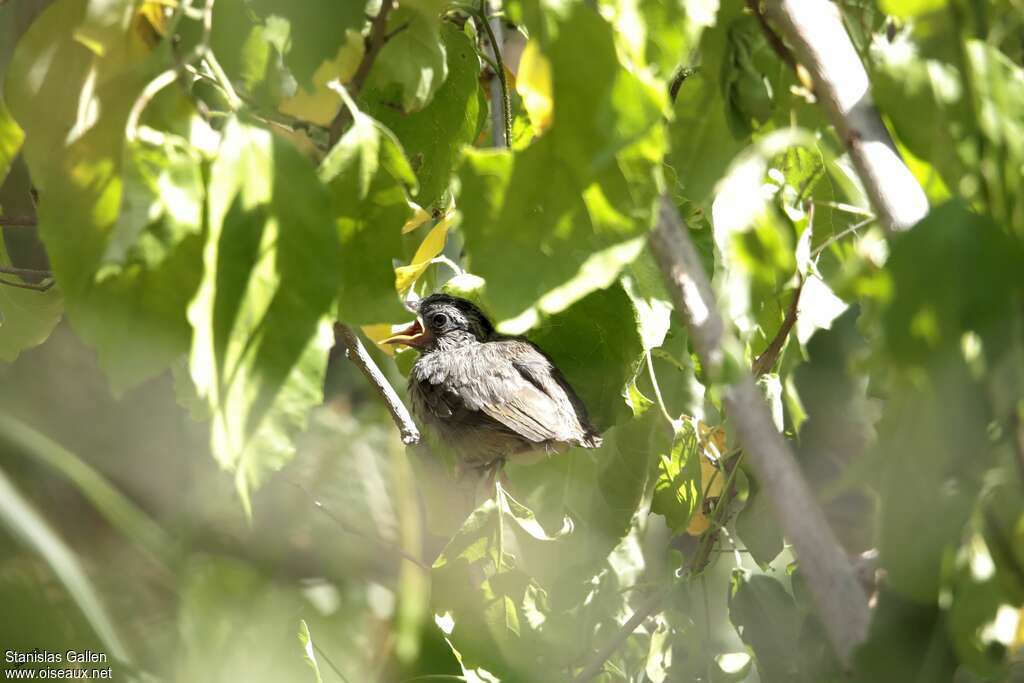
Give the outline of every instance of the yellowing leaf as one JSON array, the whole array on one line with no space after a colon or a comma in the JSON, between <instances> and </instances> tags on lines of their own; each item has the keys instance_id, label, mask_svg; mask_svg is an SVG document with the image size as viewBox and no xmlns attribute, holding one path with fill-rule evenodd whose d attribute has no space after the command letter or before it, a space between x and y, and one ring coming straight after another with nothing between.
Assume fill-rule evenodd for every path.
<instances>
[{"instance_id":1,"label":"yellowing leaf","mask_svg":"<svg viewBox=\"0 0 1024 683\"><path fill-rule=\"evenodd\" d=\"M373 324L361 326L362 332L388 356L394 356L394 347L390 345L381 344L381 341L393 335L394 326L386 322L381 324Z\"/></svg>"},{"instance_id":2,"label":"yellowing leaf","mask_svg":"<svg viewBox=\"0 0 1024 683\"><path fill-rule=\"evenodd\" d=\"M351 79L363 57L364 43L361 34L349 28L346 32L345 40L334 59L322 62L312 76L314 87L312 91L300 86L293 97L284 99L279 106L280 112L323 126L329 125L337 113L340 105L338 95L326 85L335 80L345 83Z\"/></svg>"},{"instance_id":3,"label":"yellowing leaf","mask_svg":"<svg viewBox=\"0 0 1024 683\"><path fill-rule=\"evenodd\" d=\"M694 512L687 527L687 533L693 536L699 536L710 528L711 522L707 513L709 509L707 501L717 499L722 493L727 475L725 471L718 468L714 465L708 455L718 461L726 451L726 431L720 427L710 427L702 422L698 422L698 432L700 436L701 456L700 454L701 479L706 489L703 493L703 502L700 508Z\"/></svg>"},{"instance_id":4,"label":"yellowing leaf","mask_svg":"<svg viewBox=\"0 0 1024 683\"><path fill-rule=\"evenodd\" d=\"M451 226L454 218L454 214L450 214L436 225L427 235L417 250L410 265L395 268L396 282L396 288L401 295L407 292L429 265L432 260L440 254L444 247L448 230Z\"/></svg>"},{"instance_id":5,"label":"yellowing leaf","mask_svg":"<svg viewBox=\"0 0 1024 683\"><path fill-rule=\"evenodd\" d=\"M413 216L402 226L402 234L406 234L416 229L432 218L430 213L418 205L411 203L415 208Z\"/></svg>"},{"instance_id":6,"label":"yellowing leaf","mask_svg":"<svg viewBox=\"0 0 1024 683\"><path fill-rule=\"evenodd\" d=\"M137 11L135 28L148 46L154 47L167 32L169 19L172 15L177 3L172 0L145 0Z\"/></svg>"},{"instance_id":7,"label":"yellowing leaf","mask_svg":"<svg viewBox=\"0 0 1024 683\"><path fill-rule=\"evenodd\" d=\"M553 115L551 64L540 51L537 41L531 39L523 50L516 82L516 89L522 99L531 123L539 136L551 126Z\"/></svg>"}]
</instances>

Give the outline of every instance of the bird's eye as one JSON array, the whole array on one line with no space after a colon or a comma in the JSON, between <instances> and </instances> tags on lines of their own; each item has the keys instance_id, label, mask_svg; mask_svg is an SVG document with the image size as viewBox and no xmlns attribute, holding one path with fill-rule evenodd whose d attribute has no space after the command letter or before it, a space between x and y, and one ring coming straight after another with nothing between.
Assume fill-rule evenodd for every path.
<instances>
[{"instance_id":1,"label":"bird's eye","mask_svg":"<svg viewBox=\"0 0 1024 683\"><path fill-rule=\"evenodd\" d=\"M430 326L439 329L445 327L448 323L448 318L445 314L441 313L437 313L430 317Z\"/></svg>"}]
</instances>

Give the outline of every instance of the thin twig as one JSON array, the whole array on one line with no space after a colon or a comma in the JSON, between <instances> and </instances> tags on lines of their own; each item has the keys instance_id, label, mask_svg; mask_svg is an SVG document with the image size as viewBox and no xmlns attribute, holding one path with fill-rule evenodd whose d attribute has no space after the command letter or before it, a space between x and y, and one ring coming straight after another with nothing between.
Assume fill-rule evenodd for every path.
<instances>
[{"instance_id":1,"label":"thin twig","mask_svg":"<svg viewBox=\"0 0 1024 683\"><path fill-rule=\"evenodd\" d=\"M0 227L37 227L37 219L32 216L16 216L6 217L0 216Z\"/></svg>"},{"instance_id":2,"label":"thin twig","mask_svg":"<svg viewBox=\"0 0 1024 683\"><path fill-rule=\"evenodd\" d=\"M669 93L672 103L677 99L678 93L686 79L693 75L697 72L697 68L685 66L680 66L676 69L671 78L669 84Z\"/></svg>"},{"instance_id":3,"label":"thin twig","mask_svg":"<svg viewBox=\"0 0 1024 683\"><path fill-rule=\"evenodd\" d=\"M644 603L604 646L588 659L581 674L573 680L577 683L589 680L599 673L604 663L625 641L645 619L663 610L665 600L674 587L674 583L656 593L649 602ZM728 475L720 496L710 514L710 527L701 535L699 547L684 575L688 580L698 576L703 580L702 568L707 564L719 531L723 528L723 512L730 498L730 491L743 455L741 450L737 459ZM715 477L718 473L717 469L705 489L703 498L706 498ZM721 466L725 468L725 455L720 460Z\"/></svg>"},{"instance_id":4,"label":"thin twig","mask_svg":"<svg viewBox=\"0 0 1024 683\"><path fill-rule=\"evenodd\" d=\"M201 21L202 31L201 38L185 58L179 58L176 49L176 42L171 42L172 50L175 60L175 66L160 73L148 82L134 102L126 121L125 136L127 140L134 141L140 137L139 124L142 115L146 108L160 91L176 82L194 62L207 57L215 60L209 49L209 42L212 31L213 11L214 0L205 0L203 8L197 11L188 3L179 5L172 23L175 27L182 15ZM238 108L238 97L228 82L225 91L225 95L234 110ZM164 137L161 135L149 141L155 143Z\"/></svg>"},{"instance_id":5,"label":"thin twig","mask_svg":"<svg viewBox=\"0 0 1024 683\"><path fill-rule=\"evenodd\" d=\"M802 276L800 276L800 283L795 292L782 324L774 337L763 352L755 360L752 367L752 373L756 379L765 374L774 366L798 317L798 307L800 298L805 282Z\"/></svg>"},{"instance_id":6,"label":"thin twig","mask_svg":"<svg viewBox=\"0 0 1024 683\"><path fill-rule=\"evenodd\" d=\"M311 641L316 652L326 661L328 665L342 681L344 683L350 683L348 679L335 664L327 654L315 641Z\"/></svg>"},{"instance_id":7,"label":"thin twig","mask_svg":"<svg viewBox=\"0 0 1024 683\"><path fill-rule=\"evenodd\" d=\"M0 279L0 285L8 286L36 291L45 292L52 288L54 283L52 280L47 282L36 284L16 282L4 279Z\"/></svg>"},{"instance_id":8,"label":"thin twig","mask_svg":"<svg viewBox=\"0 0 1024 683\"><path fill-rule=\"evenodd\" d=\"M335 323L335 336L345 347L347 356L362 372L383 399L400 433L403 443L407 445L419 444L420 434L410 414L404 404L372 358L353 329L342 323Z\"/></svg>"},{"instance_id":9,"label":"thin twig","mask_svg":"<svg viewBox=\"0 0 1024 683\"><path fill-rule=\"evenodd\" d=\"M675 432L678 421L672 418L663 399L659 384L654 370L652 358L650 350L645 354L647 367L650 378L659 407L664 417Z\"/></svg>"},{"instance_id":10,"label":"thin twig","mask_svg":"<svg viewBox=\"0 0 1024 683\"><path fill-rule=\"evenodd\" d=\"M647 618L664 609L666 601L675 586L670 586L651 595L647 601L643 603L606 644L591 657L587 661L582 671L573 680L577 683L588 681L601 673L604 663Z\"/></svg>"},{"instance_id":11,"label":"thin twig","mask_svg":"<svg viewBox=\"0 0 1024 683\"><path fill-rule=\"evenodd\" d=\"M811 252L811 257L816 258L827 248L847 235L853 233L862 228L875 221L877 219L872 216L861 221L845 229L839 233L830 237Z\"/></svg>"},{"instance_id":12,"label":"thin twig","mask_svg":"<svg viewBox=\"0 0 1024 683\"><path fill-rule=\"evenodd\" d=\"M378 54L388 40L387 23L388 16L395 5L395 0L382 0L380 10L371 22L370 30L364 42L365 47L364 54L351 80L347 83L346 88L350 94L354 98L360 93L368 77L373 64ZM348 107L343 104L331 123L329 131L329 143L331 147L339 140L352 117Z\"/></svg>"},{"instance_id":13,"label":"thin twig","mask_svg":"<svg viewBox=\"0 0 1024 683\"><path fill-rule=\"evenodd\" d=\"M22 276L23 275L42 277L53 277L52 271L46 270L29 269L13 267L0 267L0 273Z\"/></svg>"},{"instance_id":14,"label":"thin twig","mask_svg":"<svg viewBox=\"0 0 1024 683\"><path fill-rule=\"evenodd\" d=\"M787 64L794 72L799 80L801 80L797 62L788 48L777 34L768 23L762 10L760 0L746 0L746 4L756 18L769 44L783 62Z\"/></svg>"},{"instance_id":15,"label":"thin twig","mask_svg":"<svg viewBox=\"0 0 1024 683\"><path fill-rule=\"evenodd\" d=\"M322 512L346 532L374 542L404 559L418 566L426 571L430 571L431 567L419 558L409 553L394 543L377 535L369 533L349 523L336 515L309 491L298 482L290 482L296 487L303 491L312 501L313 505Z\"/></svg>"}]
</instances>

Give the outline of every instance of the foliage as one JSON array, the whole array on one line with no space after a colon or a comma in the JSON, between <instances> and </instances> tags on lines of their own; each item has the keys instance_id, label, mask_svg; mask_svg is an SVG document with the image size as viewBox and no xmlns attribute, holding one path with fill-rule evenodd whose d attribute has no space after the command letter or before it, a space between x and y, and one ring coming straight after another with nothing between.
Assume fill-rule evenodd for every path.
<instances>
[{"instance_id":1,"label":"foliage","mask_svg":"<svg viewBox=\"0 0 1024 683\"><path fill-rule=\"evenodd\" d=\"M298 3L275 0L55 0L0 7L2 94L0 104L0 436L3 538L21 546L0 562L0 603L15 605L0 639L26 649L107 648L118 674L132 680L571 680L592 669L600 681L837 681L843 678L763 484L748 467L722 400L723 379L703 369L646 242L664 195L682 214L748 364L767 362L758 383L829 523L852 558L879 562L864 578L873 600L871 631L853 661L853 680L1006 681L1022 665L1024 584L1024 73L1019 4L962 0L885 0L836 3L867 68L878 107L934 208L906 234L883 234L851 163L815 96L753 4L730 0L505 1L500 4L514 140L495 150L496 67L477 5L437 0ZM410 316L402 301L442 289L475 299L505 333L526 335L554 359L586 404L605 445L512 464L495 484L458 481L445 443L403 449L375 393L331 345L336 321L379 339ZM400 384L414 353L370 349L389 380Z\"/></svg>"}]
</instances>

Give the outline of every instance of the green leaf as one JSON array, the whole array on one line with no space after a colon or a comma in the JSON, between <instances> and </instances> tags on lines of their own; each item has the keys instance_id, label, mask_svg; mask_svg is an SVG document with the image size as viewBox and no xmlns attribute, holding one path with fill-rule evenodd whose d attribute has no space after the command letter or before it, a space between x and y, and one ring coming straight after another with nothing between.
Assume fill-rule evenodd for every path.
<instances>
[{"instance_id":1,"label":"green leaf","mask_svg":"<svg viewBox=\"0 0 1024 683\"><path fill-rule=\"evenodd\" d=\"M736 532L753 559L764 567L769 564L783 551L783 534L767 495L760 492L754 480L748 476L751 486L746 503L736 518Z\"/></svg>"},{"instance_id":2,"label":"green leaf","mask_svg":"<svg viewBox=\"0 0 1024 683\"><path fill-rule=\"evenodd\" d=\"M414 3L408 6L404 3L389 15L387 29L392 36L378 54L366 85L381 92L385 98L396 100L404 112L413 112L421 110L429 103L449 75L445 42L441 40L439 13L425 10Z\"/></svg>"},{"instance_id":3,"label":"green leaf","mask_svg":"<svg viewBox=\"0 0 1024 683\"><path fill-rule=\"evenodd\" d=\"M382 125L360 111L350 102L354 123L322 162L319 171L320 180L329 186L332 202L332 210L342 249L336 278L339 295L339 316L350 324L370 324L407 319L409 314L402 306L395 288L395 277L392 261L403 257L401 228L411 215L405 187L415 188L417 181L396 138Z\"/></svg>"},{"instance_id":4,"label":"green leaf","mask_svg":"<svg viewBox=\"0 0 1024 683\"><path fill-rule=\"evenodd\" d=\"M292 42L290 34L292 26L285 19L272 15L261 21L253 13L246 0L222 0L213 6L213 23L210 38L210 46L218 61L233 83L238 83L244 92L261 105L273 107L282 99L296 94L297 83L285 64L283 56Z\"/></svg>"},{"instance_id":5,"label":"green leaf","mask_svg":"<svg viewBox=\"0 0 1024 683\"><path fill-rule=\"evenodd\" d=\"M617 285L591 293L562 312L546 318L527 336L549 355L566 376L588 409L592 422L600 431L631 415L624 399L626 388L636 374L643 351L638 325L636 310L621 285Z\"/></svg>"},{"instance_id":6,"label":"green leaf","mask_svg":"<svg viewBox=\"0 0 1024 683\"><path fill-rule=\"evenodd\" d=\"M512 553L519 543L554 542L545 534L538 536L521 533L520 516L526 508L509 506L508 496L499 489L497 495L481 504L449 541L432 567L432 600L435 613L448 613L454 621L454 629L449 635L465 663L471 668L482 666L504 678L513 671L506 659L526 661L525 655L536 636L523 613L528 594L534 597L540 588L519 565Z\"/></svg>"},{"instance_id":7,"label":"green leaf","mask_svg":"<svg viewBox=\"0 0 1024 683\"><path fill-rule=\"evenodd\" d=\"M104 23L101 55L90 51L74 39L84 11L78 0L61 0L48 8L23 37L13 55L5 86L5 97L26 133L24 155L41 198L38 209L39 230L58 283L64 293L69 319L77 333L94 348L117 393L158 373L187 350L191 333L183 311L198 282L199 238L180 240L174 250L159 248L160 259L100 271L121 206L124 135L128 115L143 87L171 58L167 44L153 51L130 26L120 36L106 29L119 24L121 8L134 5L126 0L102 5L116 20Z\"/></svg>"},{"instance_id":8,"label":"green leaf","mask_svg":"<svg viewBox=\"0 0 1024 683\"><path fill-rule=\"evenodd\" d=\"M0 362L14 362L21 352L34 347L44 342L61 319L64 309L63 296L58 288L52 287L44 292L14 287L0 282ZM2 233L0 233L0 267L8 267L12 265L7 253ZM24 279L16 275L0 273L0 280L25 284Z\"/></svg>"},{"instance_id":9,"label":"green leaf","mask_svg":"<svg viewBox=\"0 0 1024 683\"><path fill-rule=\"evenodd\" d=\"M519 152L469 151L459 172L461 187L458 203L464 218L461 226L472 271L488 280L491 302L499 318L519 317L536 306L541 312L556 313L593 290L607 287L642 248L642 236L653 220L652 211L660 180L660 159L665 145L659 124L664 109L664 95L618 63L611 26L591 9L575 3L570 19L572 30L561 32L546 54L552 66L554 125L540 138ZM529 327L527 318L506 328L518 332ZM523 272L532 273L524 282Z\"/></svg>"},{"instance_id":10,"label":"green leaf","mask_svg":"<svg viewBox=\"0 0 1024 683\"><path fill-rule=\"evenodd\" d=\"M894 42L878 38L871 43L872 92L881 110L889 117L900 140L917 156L931 162L949 187L958 187L960 180L976 157L970 135L973 128L969 103L965 100L960 74L951 66L942 62L923 59L915 44L902 37ZM929 117L922 117L914 113L928 110Z\"/></svg>"},{"instance_id":11,"label":"green leaf","mask_svg":"<svg viewBox=\"0 0 1024 683\"><path fill-rule=\"evenodd\" d=\"M299 82L310 90L313 86L313 74L322 63L335 58L348 30L361 32L367 21L367 3L360 0L319 4L299 3L286 0L251 0L250 4L257 14L264 17L272 16L289 24L288 34L296 39L288 40L283 60Z\"/></svg>"},{"instance_id":12,"label":"green leaf","mask_svg":"<svg viewBox=\"0 0 1024 683\"><path fill-rule=\"evenodd\" d=\"M919 15L944 9L947 4L947 0L881 0L879 4L882 11L890 15L903 18L911 18Z\"/></svg>"},{"instance_id":13,"label":"green leaf","mask_svg":"<svg viewBox=\"0 0 1024 683\"><path fill-rule=\"evenodd\" d=\"M629 537L634 515L647 486L651 453L662 447L665 434L659 415L650 410L646 416L617 426L605 435L605 445L598 451L575 449L532 465L510 463L507 470L511 488L523 492L521 504L504 494L479 506L445 548L433 571L433 594L435 613L449 612L455 623L450 638L468 668L481 666L506 680L543 680L545 672L573 665L590 650L582 636L606 621L616 628L615 616L623 605L618 591L632 583L639 551Z\"/></svg>"},{"instance_id":14,"label":"green leaf","mask_svg":"<svg viewBox=\"0 0 1024 683\"><path fill-rule=\"evenodd\" d=\"M976 333L989 345L989 354L1002 346L1006 321L1013 318L1013 292L1021 292L1024 284L1019 276L1024 262L1024 251L993 222L970 211L960 202L951 202L934 209L913 229L893 240L887 267L891 274L894 294L883 315L887 349L896 361L906 364L927 364L934 353L960 349L962 335L970 330ZM963 263L985 264L983 268L964 269ZM920 267L922 261L930 265L926 270Z\"/></svg>"},{"instance_id":15,"label":"green leaf","mask_svg":"<svg viewBox=\"0 0 1024 683\"><path fill-rule=\"evenodd\" d=\"M185 679L225 683L236 680L259 681L305 681L311 678L308 662L296 650L296 622L301 620L318 633L317 642L324 651L334 654L343 673L353 681L366 680L372 676L370 664L354 645L371 625L365 598L352 589L341 592L342 604L332 615L324 616L308 593L303 593L292 584L274 580L260 573L250 565L231 557L196 557L181 573L176 630L179 638L175 666L176 674Z\"/></svg>"},{"instance_id":16,"label":"green leaf","mask_svg":"<svg viewBox=\"0 0 1024 683\"><path fill-rule=\"evenodd\" d=\"M765 575L746 576L742 570L733 570L729 599L729 613L731 622L738 630L744 642L752 648L756 656L757 669L763 682L770 683L789 681L808 681L802 670L798 651L794 646L799 635L800 621L793 599L780 582Z\"/></svg>"},{"instance_id":17,"label":"green leaf","mask_svg":"<svg viewBox=\"0 0 1024 683\"><path fill-rule=\"evenodd\" d=\"M441 27L441 37L445 46L448 77L427 106L420 111L410 114L401 113L385 96L386 92L369 87L365 89L360 98L369 114L389 128L400 141L415 170L420 186L416 201L422 206L429 207L440 202L451 181L451 176L461 156L463 147L475 141L484 125L487 113L479 86L479 61L475 49L466 36L453 25L446 23Z\"/></svg>"},{"instance_id":18,"label":"green leaf","mask_svg":"<svg viewBox=\"0 0 1024 683\"><path fill-rule=\"evenodd\" d=\"M323 681L316 657L315 648L309 629L308 625L303 618L300 622L298 636L299 640L303 648L303 657L312 669L314 673L316 683L323 683Z\"/></svg>"},{"instance_id":19,"label":"green leaf","mask_svg":"<svg viewBox=\"0 0 1024 683\"><path fill-rule=\"evenodd\" d=\"M832 490L864 456L874 432L875 411L871 409L862 373L857 365L867 353L866 344L857 329L857 311L849 311L834 322L831 330L819 330L807 344L808 362L797 368L793 376L801 404L806 407L807 418L800 427L800 439L796 455L812 488L817 491ZM873 546L875 539L875 511L872 499L863 487L850 486L823 504L827 519L849 554L862 552Z\"/></svg>"},{"instance_id":20,"label":"green leaf","mask_svg":"<svg viewBox=\"0 0 1024 683\"><path fill-rule=\"evenodd\" d=\"M702 451L693 421L685 420L680 422L675 434L670 454L659 456L657 475L651 507L651 511L665 517L667 525L677 534L684 532L692 516L698 510L703 498L703 484L701 474L701 463Z\"/></svg>"},{"instance_id":21,"label":"green leaf","mask_svg":"<svg viewBox=\"0 0 1024 683\"><path fill-rule=\"evenodd\" d=\"M140 262L150 267L159 266L188 236L201 234L205 193L201 162L195 151L181 148L179 144L165 141L159 146L136 141L127 145L123 171L120 213L107 242L103 260L109 263L122 264L129 260Z\"/></svg>"},{"instance_id":22,"label":"green leaf","mask_svg":"<svg viewBox=\"0 0 1024 683\"><path fill-rule=\"evenodd\" d=\"M187 313L194 331L190 366L192 378L200 395L206 399L213 415L212 450L220 465L235 471L237 488L247 508L250 490L260 485L270 472L280 468L295 452L291 437L305 426L309 409L322 401L322 386L328 352L333 340L331 318L339 260L338 236L331 223L328 197L310 165L293 147L263 130L232 121L227 125L219 154L212 167L208 209L209 225L204 250L205 274Z\"/></svg>"},{"instance_id":23,"label":"green leaf","mask_svg":"<svg viewBox=\"0 0 1024 683\"><path fill-rule=\"evenodd\" d=\"M988 626L995 623L1002 604L1007 606L1001 609L1017 611L1011 604L998 575L991 570L992 557L981 536L973 535L962 548L958 558L955 577L951 583L952 602L947 613L948 637L959 660L968 669L980 677L995 677L1003 672L1004 646L1012 643L1016 636L1004 633L998 639L986 632Z\"/></svg>"},{"instance_id":24,"label":"green leaf","mask_svg":"<svg viewBox=\"0 0 1024 683\"><path fill-rule=\"evenodd\" d=\"M990 418L983 387L971 379L962 359L944 353L934 357L924 377L902 372L896 380L898 387L887 402L885 414L879 426L879 439L873 457L881 477L878 544L881 564L887 573L888 584L894 592L925 604L935 603L942 585L944 558L957 547L991 457L986 428Z\"/></svg>"},{"instance_id":25,"label":"green leaf","mask_svg":"<svg viewBox=\"0 0 1024 683\"><path fill-rule=\"evenodd\" d=\"M11 165L21 149L24 137L24 133L11 114L2 98L0 98L0 185L2 185L8 174Z\"/></svg>"},{"instance_id":26,"label":"green leaf","mask_svg":"<svg viewBox=\"0 0 1024 683\"><path fill-rule=\"evenodd\" d=\"M703 32L699 48L703 60L696 72L683 82L673 107L673 117L669 127L670 146L669 163L674 169L679 185L678 194L702 206L709 207L714 186L723 175L735 156L746 146L749 136L735 137L728 124L727 107L719 84L727 42L727 30L723 23L729 20L724 12L717 26Z\"/></svg>"},{"instance_id":27,"label":"green leaf","mask_svg":"<svg viewBox=\"0 0 1024 683\"><path fill-rule=\"evenodd\" d=\"M946 637L945 619L940 609L934 604L923 605L906 600L892 591L882 588L874 610L867 640L855 653L854 681L858 683L897 683L953 680L956 660Z\"/></svg>"}]
</instances>

